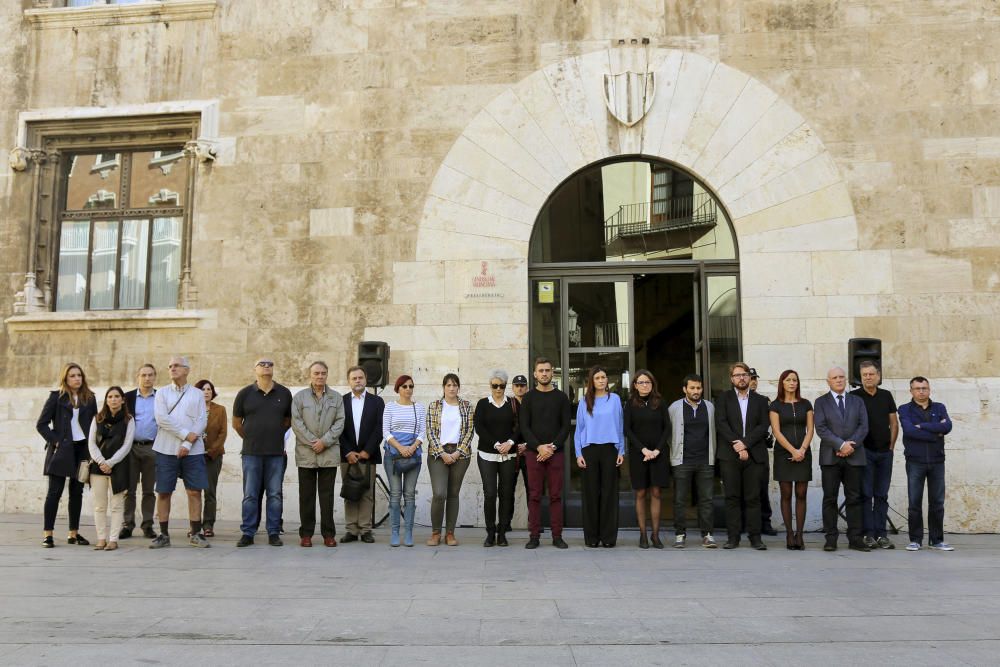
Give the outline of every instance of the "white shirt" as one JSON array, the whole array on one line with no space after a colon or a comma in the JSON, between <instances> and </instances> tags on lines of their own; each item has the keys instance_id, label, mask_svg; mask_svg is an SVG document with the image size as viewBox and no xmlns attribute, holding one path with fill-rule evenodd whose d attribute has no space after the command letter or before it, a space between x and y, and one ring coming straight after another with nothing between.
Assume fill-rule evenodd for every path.
<instances>
[{"instance_id":1,"label":"white shirt","mask_svg":"<svg viewBox=\"0 0 1000 667\"><path fill-rule=\"evenodd\" d=\"M73 407L72 412L73 412L71 420L71 431L73 442L85 441L89 437L83 431L79 423L79 414L80 410L79 407Z\"/></svg>"},{"instance_id":2,"label":"white shirt","mask_svg":"<svg viewBox=\"0 0 1000 667\"><path fill-rule=\"evenodd\" d=\"M155 416L158 428L152 451L176 456L181 446L189 450L189 455L205 454L203 437L207 424L207 411L203 393L188 384L181 387L170 384L155 393ZM198 436L194 443L187 442L186 437L193 432Z\"/></svg>"},{"instance_id":3,"label":"white shirt","mask_svg":"<svg viewBox=\"0 0 1000 667\"><path fill-rule=\"evenodd\" d=\"M355 436L355 442L360 444L360 434L361 422L366 392L363 391L360 396L356 396L352 391L351 396L352 418Z\"/></svg>"},{"instance_id":4,"label":"white shirt","mask_svg":"<svg viewBox=\"0 0 1000 667\"><path fill-rule=\"evenodd\" d=\"M453 406L443 401L442 405L440 441L442 444L459 443L461 436L461 416L458 404Z\"/></svg>"},{"instance_id":5,"label":"white shirt","mask_svg":"<svg viewBox=\"0 0 1000 667\"><path fill-rule=\"evenodd\" d=\"M749 390L744 397L737 390L737 396L742 418L743 430L741 435L746 436L746 427L749 398Z\"/></svg>"}]
</instances>

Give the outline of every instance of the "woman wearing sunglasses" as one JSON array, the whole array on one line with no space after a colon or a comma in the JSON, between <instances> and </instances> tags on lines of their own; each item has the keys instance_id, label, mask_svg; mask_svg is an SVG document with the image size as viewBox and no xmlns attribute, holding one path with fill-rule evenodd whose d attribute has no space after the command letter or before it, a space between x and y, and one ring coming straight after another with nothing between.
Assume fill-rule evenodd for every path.
<instances>
[{"instance_id":1,"label":"woman wearing sunglasses","mask_svg":"<svg viewBox=\"0 0 1000 667\"><path fill-rule=\"evenodd\" d=\"M483 486L484 498L484 512L487 535L483 547L508 546L506 534L510 529L514 508L514 499L518 468L516 444L519 440L517 424L517 401L505 396L508 376L504 370L496 369L491 371L489 381L491 393L477 403L474 415L474 428L479 437L477 459ZM497 505L499 497L499 524L497 520Z\"/></svg>"},{"instance_id":2,"label":"woman wearing sunglasses","mask_svg":"<svg viewBox=\"0 0 1000 667\"><path fill-rule=\"evenodd\" d=\"M405 527L403 542L408 548L413 546L412 534L415 514L415 491L421 465L421 446L425 439L425 411L423 406L412 401L414 382L411 376L403 374L396 381L393 388L399 397L396 401L386 404L383 416L383 436L385 441L383 463L390 485L390 499L389 503L391 534L390 545L397 548L400 544L400 519L402 514ZM405 504L401 508L401 497Z\"/></svg>"}]
</instances>

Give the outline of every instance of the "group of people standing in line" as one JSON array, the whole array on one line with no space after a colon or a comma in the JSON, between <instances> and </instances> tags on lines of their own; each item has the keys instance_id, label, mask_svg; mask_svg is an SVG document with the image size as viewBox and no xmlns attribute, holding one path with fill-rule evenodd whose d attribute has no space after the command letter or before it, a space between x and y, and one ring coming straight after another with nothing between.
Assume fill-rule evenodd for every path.
<instances>
[{"instance_id":1,"label":"group of people standing in line","mask_svg":"<svg viewBox=\"0 0 1000 667\"><path fill-rule=\"evenodd\" d=\"M778 380L778 397L772 402L755 391L756 372L740 361L729 368L732 387L712 402L704 398L702 377L692 374L683 379L683 397L667 404L651 371L637 370L624 400L611 390L606 369L591 367L576 415L573 452L582 475L584 540L587 547L615 547L618 535L618 470L627 455L640 532L639 548L664 548L660 535L662 492L673 477L675 548L687 545L686 511L694 489L702 547L714 549L712 497L716 464L724 486L727 539L723 549L737 548L745 531L753 548L764 550L761 504L766 501L768 445L774 442L774 479L779 483L787 549L801 551L814 433L819 436L825 551L837 549L838 492L844 490L850 549L895 548L885 532L894 445L902 429L909 491L909 550L920 550L924 535L922 505L925 483L929 491L929 547L951 551L943 539L944 438L952 426L944 405L930 401L928 380L919 376L910 380L911 401L897 409L873 362L861 363L862 387L848 393L846 373L832 367L826 376L830 391L811 403L801 396L798 373L786 369ZM443 377L441 397L425 406L413 400L414 379L404 373L393 384L397 399L388 403L366 390L367 376L360 365L347 369L348 392L342 395L327 385L329 369L321 360L309 365L309 386L295 394L274 380L274 361L261 357L254 366L256 381L240 390L233 404L232 428L242 439L243 495L239 547L252 546L265 510L268 544L281 547L285 434L291 427L299 483L300 547L312 547L318 495L322 543L335 548L334 489L339 471L347 526L341 541L373 543L374 467L383 464L389 484L390 546L413 546L416 485L425 454L432 488L430 546L456 546L460 487L474 455L484 489L485 547L508 546L518 474L526 481L530 550L540 547L543 495L547 493L552 545L563 550L564 451L573 428L571 400L553 384L553 363L542 357L533 362L534 389L523 374L513 377L511 397L505 370L490 371L490 393L474 406L460 396L460 378L452 372ZM211 380L188 386L188 359L174 356L169 363L170 384L155 390L156 368L146 363L138 370L136 390L109 387L100 410L79 364L66 365L36 424L46 442L45 473L50 480L45 502L43 546L52 548L56 510L69 480L69 544L90 544L79 532L84 480L93 487L97 550L113 550L136 529L136 493L142 484L141 529L153 549L169 546L170 501L179 477L188 496L189 544L204 548L215 534L216 492L227 433L227 416ZM159 534L153 528L154 508L159 519Z\"/></svg>"}]
</instances>

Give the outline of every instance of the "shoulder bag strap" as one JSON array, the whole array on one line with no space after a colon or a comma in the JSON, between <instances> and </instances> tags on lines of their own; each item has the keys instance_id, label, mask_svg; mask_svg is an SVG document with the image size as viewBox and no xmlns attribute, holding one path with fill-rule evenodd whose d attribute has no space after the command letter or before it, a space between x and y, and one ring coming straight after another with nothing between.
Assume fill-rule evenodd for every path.
<instances>
[{"instance_id":1,"label":"shoulder bag strap","mask_svg":"<svg viewBox=\"0 0 1000 667\"><path fill-rule=\"evenodd\" d=\"M185 388L181 395L174 404L169 410L167 414L170 415L179 404L186 394L187 388Z\"/></svg>"}]
</instances>

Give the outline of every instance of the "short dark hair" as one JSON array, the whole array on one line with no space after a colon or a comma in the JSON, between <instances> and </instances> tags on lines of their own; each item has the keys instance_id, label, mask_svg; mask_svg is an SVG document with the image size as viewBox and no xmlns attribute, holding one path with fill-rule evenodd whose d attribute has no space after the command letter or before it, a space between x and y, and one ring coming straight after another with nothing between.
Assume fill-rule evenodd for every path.
<instances>
[{"instance_id":1,"label":"short dark hair","mask_svg":"<svg viewBox=\"0 0 1000 667\"><path fill-rule=\"evenodd\" d=\"M683 378L683 382L682 387L686 387L690 382L696 382L700 384L704 384L702 376L696 373L690 373Z\"/></svg>"},{"instance_id":2,"label":"short dark hair","mask_svg":"<svg viewBox=\"0 0 1000 667\"><path fill-rule=\"evenodd\" d=\"M399 391L401 386L408 381L410 382L414 382L412 377L407 374L401 374L397 379L394 384L394 390L397 394Z\"/></svg>"},{"instance_id":3,"label":"short dark hair","mask_svg":"<svg viewBox=\"0 0 1000 667\"><path fill-rule=\"evenodd\" d=\"M910 380L909 385L912 388L913 383L925 383L929 384L929 380L923 376L915 376Z\"/></svg>"},{"instance_id":4,"label":"short dark hair","mask_svg":"<svg viewBox=\"0 0 1000 667\"><path fill-rule=\"evenodd\" d=\"M207 386L211 387L213 401L218 395L214 383L207 379L203 379L195 383L195 388L202 390Z\"/></svg>"},{"instance_id":5,"label":"short dark hair","mask_svg":"<svg viewBox=\"0 0 1000 667\"><path fill-rule=\"evenodd\" d=\"M442 387L448 384L449 381L454 382L457 386L461 387L459 376L455 373L449 372L443 376L442 383Z\"/></svg>"},{"instance_id":6,"label":"short dark hair","mask_svg":"<svg viewBox=\"0 0 1000 667\"><path fill-rule=\"evenodd\" d=\"M533 370L537 370L538 365L547 364L551 366L553 365L551 361L547 358L543 356L539 356L535 358L533 366Z\"/></svg>"},{"instance_id":7,"label":"short dark hair","mask_svg":"<svg viewBox=\"0 0 1000 667\"><path fill-rule=\"evenodd\" d=\"M355 371L361 371L364 375L367 380L367 374L365 370L362 366L358 365L354 365L347 369L346 377L348 377Z\"/></svg>"},{"instance_id":8,"label":"short dark hair","mask_svg":"<svg viewBox=\"0 0 1000 667\"><path fill-rule=\"evenodd\" d=\"M859 366L859 370L866 368L875 368L876 372L880 372L880 369L877 363L871 360L866 359L860 362Z\"/></svg>"},{"instance_id":9,"label":"short dark hair","mask_svg":"<svg viewBox=\"0 0 1000 667\"><path fill-rule=\"evenodd\" d=\"M152 370L153 370L154 374L158 373L154 365L150 363L147 362L140 365L137 372L137 376L143 369L148 368Z\"/></svg>"}]
</instances>

